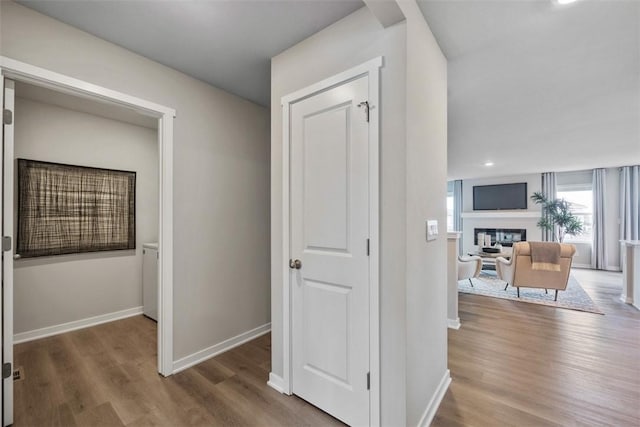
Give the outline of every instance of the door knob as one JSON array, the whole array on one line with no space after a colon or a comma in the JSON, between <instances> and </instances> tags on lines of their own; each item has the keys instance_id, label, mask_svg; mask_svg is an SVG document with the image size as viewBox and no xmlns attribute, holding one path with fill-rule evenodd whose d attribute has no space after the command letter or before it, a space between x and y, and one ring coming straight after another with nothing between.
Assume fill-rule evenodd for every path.
<instances>
[{"instance_id":1,"label":"door knob","mask_svg":"<svg viewBox=\"0 0 640 427\"><path fill-rule=\"evenodd\" d=\"M302 262L298 259L292 260L294 259L290 259L289 264L290 268L295 269L301 269L302 265Z\"/></svg>"}]
</instances>

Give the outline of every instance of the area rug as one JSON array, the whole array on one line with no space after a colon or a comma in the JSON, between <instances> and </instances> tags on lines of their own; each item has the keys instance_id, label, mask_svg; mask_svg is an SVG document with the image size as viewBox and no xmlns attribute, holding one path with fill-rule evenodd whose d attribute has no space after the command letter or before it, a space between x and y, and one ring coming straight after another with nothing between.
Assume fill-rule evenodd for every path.
<instances>
[{"instance_id":1,"label":"area rug","mask_svg":"<svg viewBox=\"0 0 640 427\"><path fill-rule=\"evenodd\" d=\"M573 276L570 276L568 285L566 291L559 291L558 296L558 300L554 302L554 296L555 292L550 289L547 295L544 289L528 288L520 288L520 298L517 297L517 292L516 288L509 286L506 291L504 290L506 283L498 278L495 272L483 270L478 278L472 279L474 287L471 287L468 280L463 280L458 282L458 288L460 292L530 303L599 314L604 314L595 304Z\"/></svg>"}]
</instances>

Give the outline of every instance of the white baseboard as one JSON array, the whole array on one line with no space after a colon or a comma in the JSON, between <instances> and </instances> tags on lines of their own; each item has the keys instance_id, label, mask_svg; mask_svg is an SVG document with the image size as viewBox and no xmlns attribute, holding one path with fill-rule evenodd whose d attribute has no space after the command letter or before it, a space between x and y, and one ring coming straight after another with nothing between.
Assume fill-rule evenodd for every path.
<instances>
[{"instance_id":1,"label":"white baseboard","mask_svg":"<svg viewBox=\"0 0 640 427\"><path fill-rule=\"evenodd\" d=\"M267 383L267 385L279 392L285 394L284 379L281 377L271 372L269 375L269 379Z\"/></svg>"},{"instance_id":2,"label":"white baseboard","mask_svg":"<svg viewBox=\"0 0 640 427\"><path fill-rule=\"evenodd\" d=\"M589 269L591 269L591 265L589 264L585 264L573 263L572 266L572 268Z\"/></svg>"},{"instance_id":3,"label":"white baseboard","mask_svg":"<svg viewBox=\"0 0 640 427\"><path fill-rule=\"evenodd\" d=\"M451 370L447 369L444 374L436 390L428 404L418 424L418 427L428 427L433 420L443 398L451 382L450 371Z\"/></svg>"},{"instance_id":4,"label":"white baseboard","mask_svg":"<svg viewBox=\"0 0 640 427\"><path fill-rule=\"evenodd\" d=\"M173 362L173 374L177 373L231 349L270 332L271 328L271 322L263 325L228 339L222 342L209 347L187 356Z\"/></svg>"},{"instance_id":5,"label":"white baseboard","mask_svg":"<svg viewBox=\"0 0 640 427\"><path fill-rule=\"evenodd\" d=\"M143 306L114 312L57 325L47 327L25 332L14 334L13 340L15 344L22 343L64 333L126 318L142 314L143 312Z\"/></svg>"},{"instance_id":6,"label":"white baseboard","mask_svg":"<svg viewBox=\"0 0 640 427\"><path fill-rule=\"evenodd\" d=\"M448 328L456 330L459 330L461 326L461 323L459 318L455 318L457 319L447 319L448 323Z\"/></svg>"},{"instance_id":7,"label":"white baseboard","mask_svg":"<svg viewBox=\"0 0 640 427\"><path fill-rule=\"evenodd\" d=\"M633 299L625 295L621 295L620 297L620 301L626 304L633 304Z\"/></svg>"}]
</instances>

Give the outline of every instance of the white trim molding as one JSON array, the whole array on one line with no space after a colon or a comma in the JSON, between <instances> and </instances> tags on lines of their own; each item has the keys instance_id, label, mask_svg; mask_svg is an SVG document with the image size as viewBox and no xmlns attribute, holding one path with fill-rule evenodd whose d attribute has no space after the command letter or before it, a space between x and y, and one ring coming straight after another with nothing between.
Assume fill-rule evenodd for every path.
<instances>
[{"instance_id":1,"label":"white trim molding","mask_svg":"<svg viewBox=\"0 0 640 427\"><path fill-rule=\"evenodd\" d=\"M269 377L269 381L268 379L267 385L279 392L285 394L284 387L284 379L281 377L277 375L272 372L270 372Z\"/></svg>"},{"instance_id":2,"label":"white trim molding","mask_svg":"<svg viewBox=\"0 0 640 427\"><path fill-rule=\"evenodd\" d=\"M5 77L47 88L60 92L64 92L76 96L81 96L86 98L95 99L111 104L119 105L128 108L134 107L136 111L149 116L156 117L167 115L176 116L176 111L171 108L116 91L96 85L68 76L12 59L4 56L0 56L0 66Z\"/></svg>"},{"instance_id":3,"label":"white trim molding","mask_svg":"<svg viewBox=\"0 0 640 427\"><path fill-rule=\"evenodd\" d=\"M591 269L591 265L590 264L586 264L574 263L570 266L573 268L584 269Z\"/></svg>"},{"instance_id":4,"label":"white trim molding","mask_svg":"<svg viewBox=\"0 0 640 427\"><path fill-rule=\"evenodd\" d=\"M522 212L516 211L491 211L487 212L483 211L481 212L462 212L461 215L462 218L541 218L541 212L531 211L526 211Z\"/></svg>"},{"instance_id":5,"label":"white trim molding","mask_svg":"<svg viewBox=\"0 0 640 427\"><path fill-rule=\"evenodd\" d=\"M135 316L143 314L143 307L141 306L105 314L82 319L25 332L14 334L14 344L18 344L47 337L65 333L98 325Z\"/></svg>"},{"instance_id":6,"label":"white trim molding","mask_svg":"<svg viewBox=\"0 0 640 427\"><path fill-rule=\"evenodd\" d=\"M254 339L271 332L271 322L263 325L233 337L214 345L182 358L177 360L173 364L173 373L177 373L234 348Z\"/></svg>"},{"instance_id":7,"label":"white trim molding","mask_svg":"<svg viewBox=\"0 0 640 427\"><path fill-rule=\"evenodd\" d=\"M461 326L460 318L459 317L455 319L447 319L448 323L448 328L450 329L459 330Z\"/></svg>"},{"instance_id":8,"label":"white trim molding","mask_svg":"<svg viewBox=\"0 0 640 427\"><path fill-rule=\"evenodd\" d=\"M622 302L626 304L633 304L633 299L630 297L626 295L621 295L619 299Z\"/></svg>"},{"instance_id":9,"label":"white trim molding","mask_svg":"<svg viewBox=\"0 0 640 427\"><path fill-rule=\"evenodd\" d=\"M428 404L418 424L418 427L427 427L431 424L444 397L451 383L450 371L451 370L447 369L444 374L436 390Z\"/></svg>"},{"instance_id":10,"label":"white trim molding","mask_svg":"<svg viewBox=\"0 0 640 427\"><path fill-rule=\"evenodd\" d=\"M368 101L374 108L370 109L369 126L369 224L370 253L369 258L370 296L369 300L370 326L369 330L370 409L370 426L380 426L380 342L379 295L379 152L379 115L380 69L383 65L383 57L379 56L352 68L282 97L281 101L283 122L282 152L282 229L283 281L282 285L283 311L282 317L283 327L282 353L283 357L283 374L281 383L271 383L281 386L282 392L288 395L292 394L291 333L290 269L286 260L290 259L290 108L292 104L330 89L353 79L366 75L369 79L369 88Z\"/></svg>"},{"instance_id":11,"label":"white trim molding","mask_svg":"<svg viewBox=\"0 0 640 427\"><path fill-rule=\"evenodd\" d=\"M158 372L164 376L171 375L173 367L173 122L177 112L171 108L68 76L2 56L0 56L0 70L3 76L72 95L126 108L158 119L159 175L159 228L158 232L159 248L158 276L159 286L158 348ZM4 186L13 184L13 182L5 182Z\"/></svg>"}]
</instances>

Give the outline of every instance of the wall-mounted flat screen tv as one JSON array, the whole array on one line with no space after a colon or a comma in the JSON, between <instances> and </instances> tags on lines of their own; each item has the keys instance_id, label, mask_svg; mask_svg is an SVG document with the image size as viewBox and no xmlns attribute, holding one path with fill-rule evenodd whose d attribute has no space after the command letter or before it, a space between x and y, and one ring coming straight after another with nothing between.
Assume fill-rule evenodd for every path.
<instances>
[{"instance_id":1,"label":"wall-mounted flat screen tv","mask_svg":"<svg viewBox=\"0 0 640 427\"><path fill-rule=\"evenodd\" d=\"M473 210L498 210L521 209L527 209L527 183L512 183L508 184L473 186Z\"/></svg>"}]
</instances>

